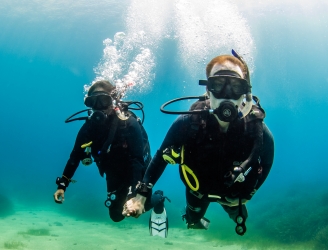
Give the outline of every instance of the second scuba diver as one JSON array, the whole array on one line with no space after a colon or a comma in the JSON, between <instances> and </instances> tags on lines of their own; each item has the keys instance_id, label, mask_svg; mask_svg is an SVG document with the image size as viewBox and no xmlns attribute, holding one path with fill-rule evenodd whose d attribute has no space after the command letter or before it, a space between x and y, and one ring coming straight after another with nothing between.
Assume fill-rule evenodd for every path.
<instances>
[{"instance_id":1,"label":"second scuba diver","mask_svg":"<svg viewBox=\"0 0 328 250\"><path fill-rule=\"evenodd\" d=\"M166 105L178 100L189 99L197 99L193 97L180 98L169 102L161 106L162 112L172 114L181 114L171 126L162 144L149 165L143 179L137 185L137 197L125 202L123 215L127 216L138 217L142 214L152 188L158 180L168 164L180 164L180 177L186 187L185 195L187 203L183 217L187 224L187 229L207 229L210 221L204 217L210 202L218 202L236 224L235 232L242 236L246 231L245 223L248 215L245 203L250 200L266 179L273 163L274 151L274 142L272 134L263 122L265 115L264 110L260 107L258 98L252 96L251 89L250 77L247 65L242 58L233 50L233 56L223 55L213 58L206 67L207 80L200 80L200 85L206 85L206 94L193 104L190 111L180 112L167 111L163 109ZM257 102L253 105L253 99Z\"/></svg>"},{"instance_id":2,"label":"second scuba diver","mask_svg":"<svg viewBox=\"0 0 328 250\"><path fill-rule=\"evenodd\" d=\"M89 89L84 102L90 109L79 112L69 117L66 122L77 120L85 120L76 138L75 144L63 172L62 177L58 177L56 181L58 188L54 195L55 203L63 203L65 191L71 182L75 182L72 178L81 161L85 165L90 165L94 160L102 177L106 174L107 188L107 199L104 204L109 210L110 218L115 222L121 221L125 218L122 214L123 205L128 200L136 196L135 187L137 184L138 180L142 179L147 166L151 159L150 148L147 135L139 120L132 112L128 111L129 104L136 104L142 111L142 104L139 102L124 102L120 101L120 96L116 88L109 81L96 81ZM147 195L148 200L145 205L145 211L149 211L153 206L159 215L164 214L166 219L164 204L165 198L162 191L156 191L151 199L151 191ZM88 117L71 118L84 111L88 111ZM157 234L166 238L167 229L165 234Z\"/></svg>"}]
</instances>

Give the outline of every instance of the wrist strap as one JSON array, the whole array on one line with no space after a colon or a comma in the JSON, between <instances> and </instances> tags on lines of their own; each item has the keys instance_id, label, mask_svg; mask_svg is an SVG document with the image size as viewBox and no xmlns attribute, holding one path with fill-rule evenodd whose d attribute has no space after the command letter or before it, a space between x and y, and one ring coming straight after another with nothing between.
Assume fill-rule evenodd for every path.
<instances>
[{"instance_id":1,"label":"wrist strap","mask_svg":"<svg viewBox=\"0 0 328 250\"><path fill-rule=\"evenodd\" d=\"M63 177L57 177L56 180L56 184L57 184L59 189L63 189L65 191L67 187L68 187L70 182L74 183L77 181L70 179L64 175L61 176Z\"/></svg>"},{"instance_id":2,"label":"wrist strap","mask_svg":"<svg viewBox=\"0 0 328 250\"><path fill-rule=\"evenodd\" d=\"M153 187L153 184L149 183L148 184L144 183L143 183L139 181L136 187L136 193L140 194L141 195L146 197L149 192L150 192Z\"/></svg>"}]
</instances>

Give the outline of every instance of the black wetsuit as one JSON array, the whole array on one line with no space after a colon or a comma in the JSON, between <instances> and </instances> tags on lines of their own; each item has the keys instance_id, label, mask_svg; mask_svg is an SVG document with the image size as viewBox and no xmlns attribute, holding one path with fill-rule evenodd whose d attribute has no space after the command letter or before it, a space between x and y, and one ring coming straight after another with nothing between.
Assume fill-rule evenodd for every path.
<instances>
[{"instance_id":1,"label":"black wetsuit","mask_svg":"<svg viewBox=\"0 0 328 250\"><path fill-rule=\"evenodd\" d=\"M114 138L108 153L100 153L111 129L113 116L106 120L105 124L101 125L96 124L90 121L86 121L81 128L77 136L75 144L63 173L67 178L71 179L79 165L80 161L85 158L85 150L80 146L91 141L91 154L99 169L101 175L106 174L107 188L108 193L114 193L116 197L109 208L109 213L112 220L117 222L125 219L122 214L123 206L126 200L135 196L135 187L138 181L142 179L146 169L143 157L143 152L144 144L140 124L132 115L126 121L119 120ZM150 210L150 206L146 206L146 210ZM63 188L59 186L58 188Z\"/></svg>"},{"instance_id":2,"label":"black wetsuit","mask_svg":"<svg viewBox=\"0 0 328 250\"><path fill-rule=\"evenodd\" d=\"M163 152L167 147L174 146L180 149L184 144L184 162L195 174L199 182L199 189L196 193L190 189L187 184L180 168L180 177L186 187L186 197L187 201L186 216L188 222L195 223L199 221L204 215L210 202L215 202L220 199L214 198L209 198L208 195L220 196L221 200L225 201L224 197L250 199L254 193L263 183L268 175L273 163L274 149L274 145L273 136L267 127L263 122L263 145L260 152L259 161L252 163L252 169L246 177L245 182L237 182L230 187L226 186L224 176L228 171L232 170L235 162L241 162L245 161L251 152L254 141L251 131L245 131L244 120L236 120L230 124L227 133L220 132L219 124L213 115L209 116L206 121L206 127L199 127L196 135L192 136L192 115L180 115L170 128L161 146L155 155L148 167L142 182L155 184L163 172L167 164L162 158ZM238 206L232 207L223 205L223 207L234 221L238 213ZM191 184L195 187L195 182L192 176L187 174ZM243 212L245 219L247 216L247 210L243 204Z\"/></svg>"}]
</instances>

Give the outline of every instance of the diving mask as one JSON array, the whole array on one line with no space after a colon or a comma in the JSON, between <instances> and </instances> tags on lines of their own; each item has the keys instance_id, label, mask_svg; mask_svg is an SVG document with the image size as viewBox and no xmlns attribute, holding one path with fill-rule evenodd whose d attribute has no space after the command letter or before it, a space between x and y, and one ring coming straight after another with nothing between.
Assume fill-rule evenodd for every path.
<instances>
[{"instance_id":1,"label":"diving mask","mask_svg":"<svg viewBox=\"0 0 328 250\"><path fill-rule=\"evenodd\" d=\"M238 100L243 94L247 94L250 90L250 86L247 81L239 76L236 72L228 70L221 70L216 73L212 76L209 77L207 81L205 80L200 80L198 85L206 85L208 90L208 91L212 92L214 97L218 99L231 99Z\"/></svg>"},{"instance_id":2,"label":"diving mask","mask_svg":"<svg viewBox=\"0 0 328 250\"><path fill-rule=\"evenodd\" d=\"M209 91L210 105L218 119L225 122L230 122L234 120L237 116L241 119L247 115L251 109L252 105L252 98L250 77L248 67L246 63L243 59L236 51L232 50L233 56L239 59L245 67L244 78L242 78L236 71L223 69L217 71L206 80L200 80L199 85L207 86L207 90Z\"/></svg>"},{"instance_id":3,"label":"diving mask","mask_svg":"<svg viewBox=\"0 0 328 250\"><path fill-rule=\"evenodd\" d=\"M84 103L86 106L96 110L104 110L108 108L112 103L113 101L111 95L106 92L102 91L96 91L91 94L91 95L86 97L84 101Z\"/></svg>"}]
</instances>

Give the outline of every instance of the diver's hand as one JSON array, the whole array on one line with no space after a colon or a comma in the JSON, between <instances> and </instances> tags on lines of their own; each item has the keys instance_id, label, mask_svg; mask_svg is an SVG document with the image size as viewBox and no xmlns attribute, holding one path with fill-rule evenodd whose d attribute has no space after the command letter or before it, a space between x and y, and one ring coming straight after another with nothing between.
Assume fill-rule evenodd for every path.
<instances>
[{"instance_id":1,"label":"diver's hand","mask_svg":"<svg viewBox=\"0 0 328 250\"><path fill-rule=\"evenodd\" d=\"M62 189L58 189L54 194L54 199L56 203L62 204L64 201L64 195L65 191Z\"/></svg>"},{"instance_id":2,"label":"diver's hand","mask_svg":"<svg viewBox=\"0 0 328 250\"><path fill-rule=\"evenodd\" d=\"M222 204L220 205L225 205L231 207L238 206L239 204L239 199L238 197L234 198L229 197L225 197L225 200L227 201L219 200L218 203ZM241 201L243 205L247 203L246 202L249 200L245 199L242 199Z\"/></svg>"},{"instance_id":3,"label":"diver's hand","mask_svg":"<svg viewBox=\"0 0 328 250\"><path fill-rule=\"evenodd\" d=\"M127 217L133 217L138 218L141 214L145 212L144 206L146 199L147 198L139 194L136 194L138 195L134 198L132 198L125 203L123 207L123 210L122 215L126 216Z\"/></svg>"}]
</instances>

